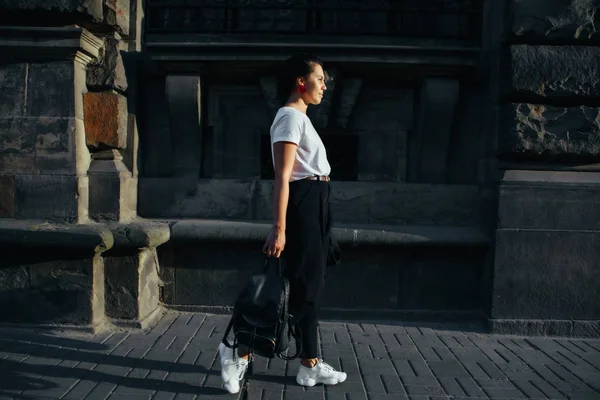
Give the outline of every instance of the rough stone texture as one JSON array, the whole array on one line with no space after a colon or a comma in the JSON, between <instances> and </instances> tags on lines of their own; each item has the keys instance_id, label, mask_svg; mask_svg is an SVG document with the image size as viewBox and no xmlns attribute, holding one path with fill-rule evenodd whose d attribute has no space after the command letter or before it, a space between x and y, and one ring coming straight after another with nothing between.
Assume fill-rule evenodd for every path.
<instances>
[{"instance_id":1,"label":"rough stone texture","mask_svg":"<svg viewBox=\"0 0 600 400\"><path fill-rule=\"evenodd\" d=\"M520 94L553 98L571 98L578 97L578 101L582 101L581 97L596 97L600 95L600 48L589 46L550 46L514 45L509 48L511 53L512 89Z\"/></svg>"},{"instance_id":2,"label":"rough stone texture","mask_svg":"<svg viewBox=\"0 0 600 400\"><path fill-rule=\"evenodd\" d=\"M88 173L89 177L89 191L90 195L89 204L89 216L94 220L124 221L133 218L136 214L136 204L137 196L136 187L137 179L133 178L131 172L127 170L122 161L122 157L117 150L111 150L94 154L94 159L91 163Z\"/></svg>"},{"instance_id":3,"label":"rough stone texture","mask_svg":"<svg viewBox=\"0 0 600 400\"><path fill-rule=\"evenodd\" d=\"M103 310L98 303L98 298L103 299L103 294L98 293L94 286L97 281L96 275L102 275L97 266L102 260L94 259L60 260L53 259L6 269L0 269L0 274L12 279L10 286L2 285L0 292L0 302L3 306L0 312L0 318L6 322L55 323L63 323L88 325L96 323L103 318Z\"/></svg>"},{"instance_id":4,"label":"rough stone texture","mask_svg":"<svg viewBox=\"0 0 600 400\"><path fill-rule=\"evenodd\" d=\"M130 9L130 0L99 0L104 2L103 12L104 10L104 23L105 23L113 27L120 33L126 36L130 34L130 18L131 14Z\"/></svg>"},{"instance_id":5,"label":"rough stone texture","mask_svg":"<svg viewBox=\"0 0 600 400\"><path fill-rule=\"evenodd\" d=\"M75 155L72 149L72 142L77 122L72 118L45 118L0 118L0 162L5 172L26 173L39 173L44 172L53 174L72 173L75 169Z\"/></svg>"},{"instance_id":6,"label":"rough stone texture","mask_svg":"<svg viewBox=\"0 0 600 400\"><path fill-rule=\"evenodd\" d=\"M600 234L596 231L537 231L499 229L496 234L492 318L509 319L585 319L596 320L600 319L600 298L597 286L600 276Z\"/></svg>"},{"instance_id":7,"label":"rough stone texture","mask_svg":"<svg viewBox=\"0 0 600 400\"><path fill-rule=\"evenodd\" d=\"M600 321L573 321L573 336L580 337L586 337L595 338L600 337Z\"/></svg>"},{"instance_id":8,"label":"rough stone texture","mask_svg":"<svg viewBox=\"0 0 600 400\"><path fill-rule=\"evenodd\" d=\"M19 116L23 115L25 108L26 84L29 65L24 63L19 63L0 66L0 86L2 89L0 92L0 116L3 118Z\"/></svg>"},{"instance_id":9,"label":"rough stone texture","mask_svg":"<svg viewBox=\"0 0 600 400\"><path fill-rule=\"evenodd\" d=\"M0 268L0 292L4 292L14 290L27 289L29 286L29 272L27 267L20 266L22 267L10 267Z\"/></svg>"},{"instance_id":10,"label":"rough stone texture","mask_svg":"<svg viewBox=\"0 0 600 400\"><path fill-rule=\"evenodd\" d=\"M0 175L0 218L14 218L14 177L7 175Z\"/></svg>"},{"instance_id":11,"label":"rough stone texture","mask_svg":"<svg viewBox=\"0 0 600 400\"><path fill-rule=\"evenodd\" d=\"M78 202L77 197L78 189L76 176L62 175L15 175L15 218L28 219L42 219L55 220L63 222L73 222L77 220L78 212Z\"/></svg>"},{"instance_id":12,"label":"rough stone texture","mask_svg":"<svg viewBox=\"0 0 600 400\"><path fill-rule=\"evenodd\" d=\"M117 90L122 92L127 90L128 86L123 59L121 55L121 51L119 47L120 39L113 37L106 37L104 43L101 59L88 65L86 78L87 86L90 88L107 90L108 89Z\"/></svg>"},{"instance_id":13,"label":"rough stone texture","mask_svg":"<svg viewBox=\"0 0 600 400\"><path fill-rule=\"evenodd\" d=\"M115 148L124 149L127 145L127 126L128 120L127 103L127 99L123 96L113 92L91 93L84 93L83 99L84 103L84 115L86 138L86 142L89 147L93 149L98 149Z\"/></svg>"},{"instance_id":14,"label":"rough stone texture","mask_svg":"<svg viewBox=\"0 0 600 400\"><path fill-rule=\"evenodd\" d=\"M138 282L139 276L138 267L139 258L137 254L131 254L133 255L114 257L107 256L104 260L105 270L105 299L106 303L105 308L107 317L121 319L130 319L134 320L138 318Z\"/></svg>"},{"instance_id":15,"label":"rough stone texture","mask_svg":"<svg viewBox=\"0 0 600 400\"><path fill-rule=\"evenodd\" d=\"M518 36L529 39L568 40L598 39L598 21L596 17L600 4L594 0L510 0L512 34Z\"/></svg>"},{"instance_id":16,"label":"rough stone texture","mask_svg":"<svg viewBox=\"0 0 600 400\"><path fill-rule=\"evenodd\" d=\"M501 154L520 153L528 155L534 155L553 156L558 155L581 156L598 156L600 152L600 109L583 106L579 107L560 107L532 104L512 104L505 110L505 128L502 132L498 145Z\"/></svg>"},{"instance_id":17,"label":"rough stone texture","mask_svg":"<svg viewBox=\"0 0 600 400\"><path fill-rule=\"evenodd\" d=\"M44 10L64 12L78 12L83 13L91 17L96 21L101 21L103 16L102 4L102 0L0 0L0 7L9 9L10 10Z\"/></svg>"},{"instance_id":18,"label":"rough stone texture","mask_svg":"<svg viewBox=\"0 0 600 400\"><path fill-rule=\"evenodd\" d=\"M149 316L160 307L160 298L159 287L160 281L158 273L159 265L157 265L158 256L155 248L141 250L138 256L139 268L139 280L138 285L139 289L138 306L138 318L143 319Z\"/></svg>"},{"instance_id":19,"label":"rough stone texture","mask_svg":"<svg viewBox=\"0 0 600 400\"><path fill-rule=\"evenodd\" d=\"M71 59L70 61L58 61L42 63L33 63L28 65L27 92L27 96L25 104L26 109L25 116L50 117L75 117L75 104L76 100L74 87L75 75L75 68L74 63Z\"/></svg>"}]
</instances>

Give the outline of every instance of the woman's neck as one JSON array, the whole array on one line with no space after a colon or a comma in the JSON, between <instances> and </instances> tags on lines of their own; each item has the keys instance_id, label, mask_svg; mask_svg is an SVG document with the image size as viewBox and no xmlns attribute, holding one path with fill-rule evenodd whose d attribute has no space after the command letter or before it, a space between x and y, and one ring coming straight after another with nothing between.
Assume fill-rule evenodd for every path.
<instances>
[{"instance_id":1,"label":"woman's neck","mask_svg":"<svg viewBox=\"0 0 600 400\"><path fill-rule=\"evenodd\" d=\"M304 102L304 100L299 95L294 93L289 97L287 102L286 102L285 106L294 108L303 113L306 114L308 106L308 104Z\"/></svg>"}]
</instances>

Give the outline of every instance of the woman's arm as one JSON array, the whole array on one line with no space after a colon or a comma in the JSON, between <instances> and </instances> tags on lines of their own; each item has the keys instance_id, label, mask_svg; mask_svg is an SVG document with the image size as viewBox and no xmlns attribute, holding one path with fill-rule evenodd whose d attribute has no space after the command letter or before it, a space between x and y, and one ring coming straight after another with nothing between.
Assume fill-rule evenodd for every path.
<instances>
[{"instance_id":1,"label":"woman's arm","mask_svg":"<svg viewBox=\"0 0 600 400\"><path fill-rule=\"evenodd\" d=\"M278 142L273 145L274 159L274 166L275 174L273 192L273 228L263 248L263 252L266 252L268 256L279 257L285 246L286 214L289 196L289 183L296 155L297 145L290 142Z\"/></svg>"}]
</instances>

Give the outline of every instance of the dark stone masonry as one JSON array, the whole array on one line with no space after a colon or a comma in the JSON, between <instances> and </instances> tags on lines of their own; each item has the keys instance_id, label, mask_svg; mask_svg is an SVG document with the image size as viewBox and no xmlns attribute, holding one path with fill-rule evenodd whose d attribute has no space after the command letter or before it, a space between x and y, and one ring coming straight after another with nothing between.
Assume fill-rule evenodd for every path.
<instances>
[{"instance_id":1,"label":"dark stone masonry","mask_svg":"<svg viewBox=\"0 0 600 400\"><path fill-rule=\"evenodd\" d=\"M297 50L308 50L322 57L332 78L323 105L308 112L325 143L332 166L332 191L335 232L343 251L341 267L327 271L328 285L322 317L377 320L483 322L493 333L600 337L600 51L599 2L575 0L417 0L360 2L308 0L226 2L218 0L169 2L154 0L0 0L0 265L0 322L8 325L76 327L98 332L107 327L146 328L160 319L165 309L227 314L245 278L262 267L261 247L271 224L272 174L269 125L282 100L276 77L282 61ZM456 382L444 386L449 396L460 385ZM487 388L470 384L474 393Z\"/></svg>"}]
</instances>

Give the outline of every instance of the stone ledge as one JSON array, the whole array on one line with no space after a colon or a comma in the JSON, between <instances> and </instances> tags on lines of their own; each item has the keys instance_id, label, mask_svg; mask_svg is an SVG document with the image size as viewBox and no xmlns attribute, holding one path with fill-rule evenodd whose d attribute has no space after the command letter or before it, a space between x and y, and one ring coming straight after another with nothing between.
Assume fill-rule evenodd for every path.
<instances>
[{"instance_id":1,"label":"stone ledge","mask_svg":"<svg viewBox=\"0 0 600 400\"><path fill-rule=\"evenodd\" d=\"M396 246L400 245L411 246L454 246L458 245L467 246L484 246L490 244L492 239L489 233L479 226L420 226L368 225L352 226L339 224L333 231L338 242L342 245L354 246L387 245ZM271 223L266 221L252 222L217 220L182 220L174 222L171 226L171 238L176 241L264 241L271 229Z\"/></svg>"},{"instance_id":2,"label":"stone ledge","mask_svg":"<svg viewBox=\"0 0 600 400\"><path fill-rule=\"evenodd\" d=\"M82 57L82 61L86 63L93 58L98 58L100 49L104 45L103 41L86 30L78 26L58 28L50 28L10 26L0 26L0 50L5 58L15 60L37 61L41 60Z\"/></svg>"},{"instance_id":3,"label":"stone ledge","mask_svg":"<svg viewBox=\"0 0 600 400\"><path fill-rule=\"evenodd\" d=\"M44 221L24 220L0 219L0 246L20 246L30 248L41 247L52 248L55 250L84 251L88 251L92 253L103 252L113 247L114 243L113 235L106 227L99 225L67 225L55 224Z\"/></svg>"},{"instance_id":4,"label":"stone ledge","mask_svg":"<svg viewBox=\"0 0 600 400\"><path fill-rule=\"evenodd\" d=\"M495 334L527 336L552 336L567 337L596 338L600 337L600 321L596 320L544 320L522 319L489 319L488 324L490 331Z\"/></svg>"},{"instance_id":5,"label":"stone ledge","mask_svg":"<svg viewBox=\"0 0 600 400\"><path fill-rule=\"evenodd\" d=\"M140 221L132 223L107 225L114 238L114 249L131 249L154 248L170 240L170 230L168 224L155 222Z\"/></svg>"}]
</instances>

